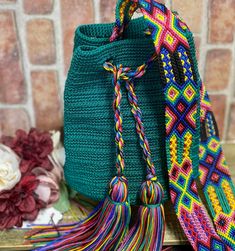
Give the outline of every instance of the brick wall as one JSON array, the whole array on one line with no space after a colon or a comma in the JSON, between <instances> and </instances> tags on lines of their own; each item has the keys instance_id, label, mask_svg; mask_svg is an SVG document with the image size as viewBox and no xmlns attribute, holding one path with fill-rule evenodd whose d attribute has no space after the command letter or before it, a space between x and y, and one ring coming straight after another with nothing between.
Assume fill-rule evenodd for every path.
<instances>
[{"instance_id":1,"label":"brick wall","mask_svg":"<svg viewBox=\"0 0 235 251\"><path fill-rule=\"evenodd\" d=\"M28 129L32 125L44 129L58 129L62 124L62 98L64 83L70 60L73 42L73 33L76 26L80 24L98 22L109 22L114 20L115 0L42 0L38 1L28 0L0 0L0 134L12 134L16 128ZM235 143L235 43L234 35L235 29L235 0L166 0L166 4L173 9L178 11L187 22L195 34L198 52L200 72L210 93L223 140Z\"/></svg>"}]
</instances>

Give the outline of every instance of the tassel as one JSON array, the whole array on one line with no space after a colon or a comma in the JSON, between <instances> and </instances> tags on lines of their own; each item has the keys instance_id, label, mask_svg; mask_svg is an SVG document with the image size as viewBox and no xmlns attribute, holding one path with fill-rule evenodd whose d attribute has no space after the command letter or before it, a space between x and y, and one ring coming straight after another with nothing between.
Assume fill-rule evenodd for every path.
<instances>
[{"instance_id":1,"label":"tassel","mask_svg":"<svg viewBox=\"0 0 235 251\"><path fill-rule=\"evenodd\" d=\"M141 187L141 201L143 205L139 207L138 215L138 219L134 226L131 229L129 233L124 240L118 249L118 251L127 251L136 250L141 251L141 250L145 251L149 250L154 251L158 251L162 250L163 241L164 239L165 225L164 223L165 219L163 205L162 207L161 203L163 196L163 189L160 183L156 182L156 176L154 178L143 183Z\"/></svg>"},{"instance_id":2,"label":"tassel","mask_svg":"<svg viewBox=\"0 0 235 251\"><path fill-rule=\"evenodd\" d=\"M157 58L155 54L148 60L148 62L140 66L135 70L131 70L130 68L123 68L122 78L126 83L126 88L128 92L128 99L131 107L131 111L134 117L136 124L136 131L139 138L140 145L143 151L143 155L147 165L147 180L142 184L141 189L140 196L142 204L139 209L137 221L123 241L117 251L131 251L135 250L142 251L158 251L162 250L165 230L165 219L163 206L161 204L164 194L161 184L157 182L156 171L154 164L152 160L150 148L148 140L145 134L145 130L142 118L142 113L138 103L138 98L135 92L135 88L133 80L141 77L145 74L147 67L148 69Z\"/></svg>"},{"instance_id":3,"label":"tassel","mask_svg":"<svg viewBox=\"0 0 235 251\"><path fill-rule=\"evenodd\" d=\"M81 250L111 250L113 246L119 245L128 228L130 220L130 207L127 196L128 196L127 189L127 179L123 176L117 176L112 179L110 186L110 192L108 197L104 201L100 203L94 211L88 217L67 233L63 235L54 241L43 247L35 249L39 251L56 250L74 250L72 249Z\"/></svg>"}]
</instances>

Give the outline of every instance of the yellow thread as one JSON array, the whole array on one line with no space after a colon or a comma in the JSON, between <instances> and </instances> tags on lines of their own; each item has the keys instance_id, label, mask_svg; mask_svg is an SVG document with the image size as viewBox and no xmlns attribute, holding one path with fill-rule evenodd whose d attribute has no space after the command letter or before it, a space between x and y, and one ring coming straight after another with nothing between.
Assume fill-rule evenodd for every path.
<instances>
[{"instance_id":1,"label":"yellow thread","mask_svg":"<svg viewBox=\"0 0 235 251\"><path fill-rule=\"evenodd\" d=\"M176 163L177 161L177 139L175 135L171 137L170 142L170 147L171 159L172 163Z\"/></svg>"},{"instance_id":2,"label":"yellow thread","mask_svg":"<svg viewBox=\"0 0 235 251\"><path fill-rule=\"evenodd\" d=\"M220 207L220 202L218 198L214 187L210 186L208 188L208 194L213 206L215 213L218 214L222 212L223 211L221 205Z\"/></svg>"},{"instance_id":3,"label":"yellow thread","mask_svg":"<svg viewBox=\"0 0 235 251\"><path fill-rule=\"evenodd\" d=\"M190 132L187 132L184 139L185 139L184 144L185 142L183 156L184 158L188 158L190 154L190 150L192 143L192 136Z\"/></svg>"},{"instance_id":4,"label":"yellow thread","mask_svg":"<svg viewBox=\"0 0 235 251\"><path fill-rule=\"evenodd\" d=\"M230 184L225 180L223 180L222 185L223 190L230 206L232 211L235 210L235 197L231 188Z\"/></svg>"}]
</instances>

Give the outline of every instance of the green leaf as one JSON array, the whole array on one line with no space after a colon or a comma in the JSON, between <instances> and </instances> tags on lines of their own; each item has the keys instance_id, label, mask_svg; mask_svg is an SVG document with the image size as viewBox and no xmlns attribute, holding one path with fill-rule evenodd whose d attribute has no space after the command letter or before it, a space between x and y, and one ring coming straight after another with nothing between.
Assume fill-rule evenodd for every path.
<instances>
[{"instance_id":1,"label":"green leaf","mask_svg":"<svg viewBox=\"0 0 235 251\"><path fill-rule=\"evenodd\" d=\"M68 211L71 207L70 200L69 201L69 196L68 189L65 183L63 181L60 185L60 197L58 201L53 205L53 207L62 213L64 213Z\"/></svg>"}]
</instances>

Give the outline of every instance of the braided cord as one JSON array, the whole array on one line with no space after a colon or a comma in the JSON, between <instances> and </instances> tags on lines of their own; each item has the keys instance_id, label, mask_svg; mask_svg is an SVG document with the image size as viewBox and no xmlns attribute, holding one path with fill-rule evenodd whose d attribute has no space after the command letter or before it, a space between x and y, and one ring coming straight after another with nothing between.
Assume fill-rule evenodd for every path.
<instances>
[{"instance_id":1,"label":"braided cord","mask_svg":"<svg viewBox=\"0 0 235 251\"><path fill-rule=\"evenodd\" d=\"M113 73L113 83L115 92L115 96L113 104L113 108L115 115L115 129L116 135L115 140L117 148L117 157L116 166L119 176L123 173L125 165L123 151L124 141L122 135L122 118L120 110L120 105L122 97L121 86L121 82L125 81L128 94L128 99L130 104L132 108L131 111L133 115L136 122L136 130L139 137L140 145L143 151L144 157L147 164L147 180L156 180L156 170L154 164L152 160L150 148L148 140L145 134L145 130L142 119L142 113L140 108L138 104L138 99L135 90L133 80L141 77L145 74L147 67L148 69L157 58L155 53L145 64L143 64L134 70L132 70L128 67L123 67L122 65L114 66L111 62L106 62L104 65L105 70Z\"/></svg>"},{"instance_id":2,"label":"braided cord","mask_svg":"<svg viewBox=\"0 0 235 251\"><path fill-rule=\"evenodd\" d=\"M140 145L143 150L145 160L147 164L147 180L153 179L156 175L156 170L154 164L152 160L151 153L148 140L145 134L145 130L142 118L142 113L140 108L138 104L138 98L135 92L134 84L133 84L132 80L128 80L127 82L126 80L126 88L128 91L128 99L130 104L132 108L131 111L135 119L136 123L136 130L139 137L140 143ZM139 75L140 73L141 72L137 73Z\"/></svg>"},{"instance_id":3,"label":"braided cord","mask_svg":"<svg viewBox=\"0 0 235 251\"><path fill-rule=\"evenodd\" d=\"M109 64L108 62L104 64L104 69L112 73L113 73L113 77L112 82L114 86L114 95L113 108L114 112L115 130L116 156L116 163L117 175L120 176L123 174L125 166L124 156L123 152L124 144L123 136L122 135L123 131L122 122L122 118L120 106L122 97L121 87L121 83L120 79L122 72L122 67L118 68L110 63Z\"/></svg>"}]
</instances>

